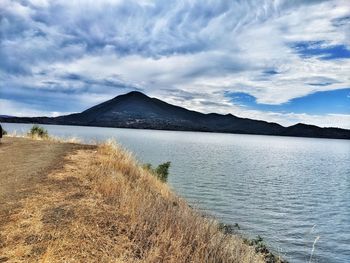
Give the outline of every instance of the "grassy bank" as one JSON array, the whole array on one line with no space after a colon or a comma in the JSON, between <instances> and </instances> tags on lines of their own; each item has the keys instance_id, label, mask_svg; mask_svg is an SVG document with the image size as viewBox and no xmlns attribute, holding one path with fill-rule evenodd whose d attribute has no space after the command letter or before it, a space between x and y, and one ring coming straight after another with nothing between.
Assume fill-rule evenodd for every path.
<instances>
[{"instance_id":1,"label":"grassy bank","mask_svg":"<svg viewBox=\"0 0 350 263\"><path fill-rule=\"evenodd\" d=\"M81 149L67 156L62 168L53 170L37 187L34 194L22 201L22 207L13 214L10 221L2 227L0 239L0 254L5 260L31 262L243 262L264 262L264 256L256 252L254 247L248 245L239 237L226 234L219 230L217 222L204 218L171 192L165 183L158 179L148 170L135 161L132 155L113 143L108 143L89 149Z\"/></svg>"}]
</instances>

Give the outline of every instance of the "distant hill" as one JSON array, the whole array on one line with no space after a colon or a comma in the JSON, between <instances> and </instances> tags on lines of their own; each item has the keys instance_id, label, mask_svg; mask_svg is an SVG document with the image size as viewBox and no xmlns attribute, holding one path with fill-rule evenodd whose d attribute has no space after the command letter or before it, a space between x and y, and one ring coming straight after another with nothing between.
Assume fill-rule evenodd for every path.
<instances>
[{"instance_id":1,"label":"distant hill","mask_svg":"<svg viewBox=\"0 0 350 263\"><path fill-rule=\"evenodd\" d=\"M299 124L288 127L284 127L276 123L237 117L231 114L224 115L213 113L205 114L169 104L156 98L151 98L140 92L134 91L114 98L79 113L56 117L0 117L0 121L19 123L30 123L89 126L129 128L169 130L215 132L247 134L275 135L286 136L327 138L350 139L350 130L335 128L321 128L313 125Z\"/></svg>"}]
</instances>

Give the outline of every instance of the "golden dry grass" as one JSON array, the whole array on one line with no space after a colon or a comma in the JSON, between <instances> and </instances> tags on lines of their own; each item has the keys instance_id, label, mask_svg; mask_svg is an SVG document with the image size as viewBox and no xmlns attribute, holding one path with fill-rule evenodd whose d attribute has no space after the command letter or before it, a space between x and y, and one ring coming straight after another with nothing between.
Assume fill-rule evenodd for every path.
<instances>
[{"instance_id":1,"label":"golden dry grass","mask_svg":"<svg viewBox=\"0 0 350 263\"><path fill-rule=\"evenodd\" d=\"M135 161L132 155L113 143L109 142L94 149L79 150L67 156L64 168L51 173L45 181L37 188L37 192L22 202L22 208L13 213L10 222L2 227L0 237L0 257L9 262L173 262L263 262L263 256L256 254L253 248L243 243L241 238L230 235L226 235L219 231L216 222L204 218L171 192L168 187L146 171Z\"/></svg>"},{"instance_id":2,"label":"golden dry grass","mask_svg":"<svg viewBox=\"0 0 350 263\"><path fill-rule=\"evenodd\" d=\"M62 138L57 136L49 135L46 137L42 137L36 134L32 135L28 133L27 134L17 133L17 131L16 131L9 133L3 137L14 138L25 138L40 141L46 141L64 143L71 143L76 144L81 143L81 140L79 138L73 137Z\"/></svg>"}]
</instances>

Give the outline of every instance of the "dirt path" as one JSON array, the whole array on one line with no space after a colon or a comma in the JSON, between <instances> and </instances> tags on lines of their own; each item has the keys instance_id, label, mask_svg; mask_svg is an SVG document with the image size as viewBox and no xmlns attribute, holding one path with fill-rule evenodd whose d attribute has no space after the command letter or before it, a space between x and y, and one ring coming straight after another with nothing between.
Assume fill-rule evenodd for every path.
<instances>
[{"instance_id":1,"label":"dirt path","mask_svg":"<svg viewBox=\"0 0 350 263\"><path fill-rule=\"evenodd\" d=\"M15 208L19 206L19 201L25 197L33 193L40 182L45 179L51 170L62 167L64 157L69 153L82 147L82 146L75 144L58 143L46 141L31 140L23 138L16 138L4 137L0 146L0 226L8 221L7 219Z\"/></svg>"}]
</instances>

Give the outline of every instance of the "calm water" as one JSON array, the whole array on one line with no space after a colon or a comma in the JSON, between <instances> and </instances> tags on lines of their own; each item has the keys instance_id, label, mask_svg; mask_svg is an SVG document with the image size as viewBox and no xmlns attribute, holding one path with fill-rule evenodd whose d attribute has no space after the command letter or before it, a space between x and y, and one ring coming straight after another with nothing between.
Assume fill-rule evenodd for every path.
<instances>
[{"instance_id":1,"label":"calm water","mask_svg":"<svg viewBox=\"0 0 350 263\"><path fill-rule=\"evenodd\" d=\"M350 262L350 141L267 136L221 134L207 133L159 131L46 125L50 134L62 137L77 137L86 142L97 141L113 138L130 150L143 162L149 162L155 165L167 161L172 162L169 184L180 195L187 199L190 203L215 216L225 223L233 224L238 223L242 232L251 237L261 235L271 247L291 262L309 262L314 240L319 237L316 243L312 262ZM25 133L32 125L19 124L3 124L4 128L10 132Z\"/></svg>"}]
</instances>

